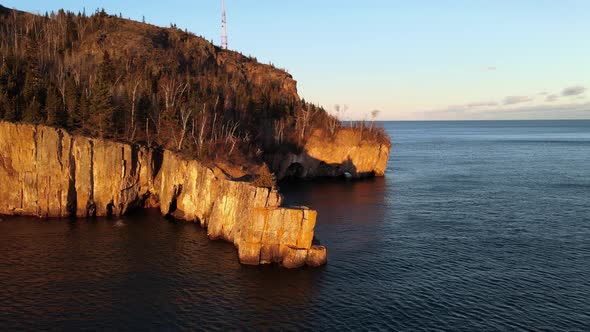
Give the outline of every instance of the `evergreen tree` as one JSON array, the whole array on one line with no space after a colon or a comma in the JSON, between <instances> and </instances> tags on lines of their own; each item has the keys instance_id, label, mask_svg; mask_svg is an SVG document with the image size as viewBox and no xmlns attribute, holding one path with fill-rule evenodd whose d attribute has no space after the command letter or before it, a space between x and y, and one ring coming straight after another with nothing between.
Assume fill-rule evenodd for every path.
<instances>
[{"instance_id":1,"label":"evergreen tree","mask_svg":"<svg viewBox=\"0 0 590 332\"><path fill-rule=\"evenodd\" d=\"M20 108L21 103L19 103L19 98L9 98L7 99L9 104L5 109L4 115L4 119L8 121L18 121L21 119L20 115L20 111L19 106Z\"/></svg>"},{"instance_id":2,"label":"evergreen tree","mask_svg":"<svg viewBox=\"0 0 590 332\"><path fill-rule=\"evenodd\" d=\"M96 125L90 122L90 102L88 97L86 93L82 92L80 96L79 108L80 120L80 126L83 130L85 134L95 133L96 129Z\"/></svg>"},{"instance_id":3,"label":"evergreen tree","mask_svg":"<svg viewBox=\"0 0 590 332\"><path fill-rule=\"evenodd\" d=\"M9 70L5 60L2 65L1 67L0 65L0 89L3 91L7 91L4 89L6 89L8 82L8 80Z\"/></svg>"},{"instance_id":4,"label":"evergreen tree","mask_svg":"<svg viewBox=\"0 0 590 332\"><path fill-rule=\"evenodd\" d=\"M44 122L42 111L42 107L37 98L33 96L32 100L29 100L25 107L23 114L23 121L34 124L38 124Z\"/></svg>"},{"instance_id":5,"label":"evergreen tree","mask_svg":"<svg viewBox=\"0 0 590 332\"><path fill-rule=\"evenodd\" d=\"M17 78L13 71L7 64L8 61L5 61L0 69L0 85L4 86L5 91L10 99L18 95L20 92L18 88L18 83Z\"/></svg>"},{"instance_id":6,"label":"evergreen tree","mask_svg":"<svg viewBox=\"0 0 590 332\"><path fill-rule=\"evenodd\" d=\"M113 122L114 110L109 84L103 80L99 78L95 84L90 101L89 114L89 119L92 127L91 131L92 133L101 137L112 137L113 129Z\"/></svg>"},{"instance_id":7,"label":"evergreen tree","mask_svg":"<svg viewBox=\"0 0 590 332\"><path fill-rule=\"evenodd\" d=\"M5 116L8 111L9 113L10 103L7 94L4 92L0 92L0 119L6 119L6 117Z\"/></svg>"},{"instance_id":8,"label":"evergreen tree","mask_svg":"<svg viewBox=\"0 0 590 332\"><path fill-rule=\"evenodd\" d=\"M82 118L84 114L80 111L80 95L79 90L74 79L71 75L68 75L65 82L65 108L67 115L67 126L70 128L78 128L81 124L83 120Z\"/></svg>"},{"instance_id":9,"label":"evergreen tree","mask_svg":"<svg viewBox=\"0 0 590 332\"><path fill-rule=\"evenodd\" d=\"M0 119L4 119L9 105L8 95L7 91L8 75L8 69L5 62L0 68Z\"/></svg>"},{"instance_id":10,"label":"evergreen tree","mask_svg":"<svg viewBox=\"0 0 590 332\"><path fill-rule=\"evenodd\" d=\"M131 109L131 102L127 95L128 94L123 94L119 96L113 104L112 125L113 125L112 129L113 137L123 137L126 133L126 129L129 124L130 127L130 113L125 111Z\"/></svg>"},{"instance_id":11,"label":"evergreen tree","mask_svg":"<svg viewBox=\"0 0 590 332\"><path fill-rule=\"evenodd\" d=\"M106 82L113 84L115 80L115 66L112 61L108 51L105 50L103 53L103 59L100 65L98 74L100 79Z\"/></svg>"},{"instance_id":12,"label":"evergreen tree","mask_svg":"<svg viewBox=\"0 0 590 332\"><path fill-rule=\"evenodd\" d=\"M0 108L2 108L2 114L4 119L8 121L16 121L20 120L18 109L19 105L19 91L16 78L11 69L8 65L8 61L5 61L0 69L0 91L1 97Z\"/></svg>"},{"instance_id":13,"label":"evergreen tree","mask_svg":"<svg viewBox=\"0 0 590 332\"><path fill-rule=\"evenodd\" d=\"M111 86L114 82L115 73L113 64L107 51L104 51L103 60L100 66L97 79L93 87L89 105L89 115L88 119L94 124L94 133L101 137L113 137L115 130L113 121L115 113L115 108L113 102L111 91L110 92Z\"/></svg>"},{"instance_id":14,"label":"evergreen tree","mask_svg":"<svg viewBox=\"0 0 590 332\"><path fill-rule=\"evenodd\" d=\"M66 44L66 48L71 48L73 44L73 42L77 40L77 27L74 21L74 18L73 13L69 12L66 15L66 41L65 39Z\"/></svg>"},{"instance_id":15,"label":"evergreen tree","mask_svg":"<svg viewBox=\"0 0 590 332\"><path fill-rule=\"evenodd\" d=\"M38 50L37 43L30 39L27 49L27 63L23 93L24 101L25 105L23 115L23 120L30 123L36 124L44 122L45 116L43 106L45 95L45 90L42 83L43 77L41 71L37 52Z\"/></svg>"},{"instance_id":16,"label":"evergreen tree","mask_svg":"<svg viewBox=\"0 0 590 332\"><path fill-rule=\"evenodd\" d=\"M54 87L50 87L47 92L46 107L47 119L46 124L50 126L60 127L64 127L67 123L67 114L64 109L62 101L57 91Z\"/></svg>"}]
</instances>

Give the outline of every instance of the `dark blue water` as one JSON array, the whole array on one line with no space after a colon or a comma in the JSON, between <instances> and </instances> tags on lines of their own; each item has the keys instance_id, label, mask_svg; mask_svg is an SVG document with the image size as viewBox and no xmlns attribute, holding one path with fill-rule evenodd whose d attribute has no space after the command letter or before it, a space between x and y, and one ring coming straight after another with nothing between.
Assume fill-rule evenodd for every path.
<instances>
[{"instance_id":1,"label":"dark blue water","mask_svg":"<svg viewBox=\"0 0 590 332\"><path fill-rule=\"evenodd\" d=\"M284 270L277 267L246 267L238 264L235 249L228 243L209 241L197 225L164 222L157 213L147 212L118 221L42 221L26 218L4 218L0 223L0 330L71 329L208 329L291 329L371 330L528 331L590 331L590 121L511 121L507 122L391 122L384 125L395 141L386 177L362 182L327 182L282 185L289 202L311 206L320 212L315 234L329 250L329 265L319 269Z\"/></svg>"}]
</instances>

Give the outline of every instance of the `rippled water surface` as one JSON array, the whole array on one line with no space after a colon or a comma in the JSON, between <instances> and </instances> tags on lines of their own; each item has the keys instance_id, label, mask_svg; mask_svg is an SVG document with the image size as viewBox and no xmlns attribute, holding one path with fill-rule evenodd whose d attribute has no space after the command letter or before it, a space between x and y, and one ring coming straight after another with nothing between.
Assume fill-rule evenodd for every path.
<instances>
[{"instance_id":1,"label":"rippled water surface","mask_svg":"<svg viewBox=\"0 0 590 332\"><path fill-rule=\"evenodd\" d=\"M232 244L208 241L205 231L192 224L166 222L156 213L147 211L121 220L74 221L60 220L44 221L28 218L2 217L0 224L0 330L75 329L164 330L191 329L357 329L479 331L483 330L590 331L590 121L513 121L509 122L389 122L384 125L395 141L386 177L360 182L334 182L283 184L282 189L289 203L307 205L319 211L316 235L329 251L329 265L318 269L283 270L277 267L241 267Z\"/></svg>"}]
</instances>

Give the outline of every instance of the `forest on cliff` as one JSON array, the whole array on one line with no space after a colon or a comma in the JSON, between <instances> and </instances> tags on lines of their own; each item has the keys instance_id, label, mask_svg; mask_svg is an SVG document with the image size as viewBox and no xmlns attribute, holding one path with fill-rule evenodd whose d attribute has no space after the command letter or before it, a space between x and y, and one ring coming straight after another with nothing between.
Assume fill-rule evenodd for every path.
<instances>
[{"instance_id":1,"label":"forest on cliff","mask_svg":"<svg viewBox=\"0 0 590 332\"><path fill-rule=\"evenodd\" d=\"M174 26L163 28L129 20L98 10L91 15L62 11L36 15L0 7L0 119L47 125L66 129L76 134L142 144L173 150L187 157L211 161L223 159L237 164L260 163L266 154L282 150L298 151L313 131L320 129L328 138L343 127L342 122L321 108L298 98L295 82L290 74L273 66L258 63L255 59L232 51L220 49L202 38ZM364 124L356 122L356 130L364 131L366 140L389 141L382 130Z\"/></svg>"}]
</instances>

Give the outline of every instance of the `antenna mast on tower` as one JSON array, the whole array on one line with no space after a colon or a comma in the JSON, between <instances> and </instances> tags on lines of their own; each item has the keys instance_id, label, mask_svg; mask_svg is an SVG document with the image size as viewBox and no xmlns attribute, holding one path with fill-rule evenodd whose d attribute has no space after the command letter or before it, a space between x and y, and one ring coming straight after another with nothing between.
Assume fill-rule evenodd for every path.
<instances>
[{"instance_id":1,"label":"antenna mast on tower","mask_svg":"<svg viewBox=\"0 0 590 332\"><path fill-rule=\"evenodd\" d=\"M222 31L221 38L221 47L224 49L228 49L228 41L227 24L226 13L225 0L222 0L222 23L221 27Z\"/></svg>"}]
</instances>

